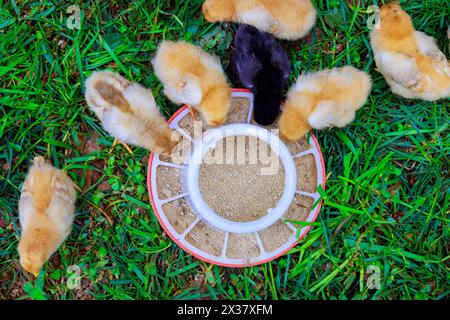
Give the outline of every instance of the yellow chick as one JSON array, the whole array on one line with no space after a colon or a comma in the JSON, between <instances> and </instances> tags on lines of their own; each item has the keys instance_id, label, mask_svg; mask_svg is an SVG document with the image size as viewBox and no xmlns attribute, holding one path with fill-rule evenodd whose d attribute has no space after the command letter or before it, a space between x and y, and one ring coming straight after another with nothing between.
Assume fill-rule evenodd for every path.
<instances>
[{"instance_id":1,"label":"yellow chick","mask_svg":"<svg viewBox=\"0 0 450 320\"><path fill-rule=\"evenodd\" d=\"M18 249L21 264L24 269L36 276L44 264L66 238L69 235L74 218L76 196L76 192L71 179L60 170L55 168L48 163L41 157L36 157L25 180L19 202L19 214L22 231Z\"/></svg>"},{"instance_id":2,"label":"yellow chick","mask_svg":"<svg viewBox=\"0 0 450 320\"><path fill-rule=\"evenodd\" d=\"M371 30L371 45L373 49L378 70L382 73L394 93L406 98L433 101L450 96L450 65L444 54L440 51L434 38L415 30L410 16L401 8L399 4L395 2L382 6L380 16L380 25Z\"/></svg>"},{"instance_id":3,"label":"yellow chick","mask_svg":"<svg viewBox=\"0 0 450 320\"><path fill-rule=\"evenodd\" d=\"M301 76L290 90L279 122L280 136L284 139L295 141L301 138L312 129L323 129L331 127L344 127L353 121L355 117L355 112L364 105L371 90L371 79L369 75L362 71L350 66L322 71Z\"/></svg>"},{"instance_id":4,"label":"yellow chick","mask_svg":"<svg viewBox=\"0 0 450 320\"><path fill-rule=\"evenodd\" d=\"M164 117L160 112L151 91L136 83L132 83L116 73L108 71L94 72L86 81L86 87L85 98L89 107L91 108L100 120L104 129L114 137L125 143L129 143L166 155L170 155L177 142L176 135L173 136L174 131L170 129Z\"/></svg>"},{"instance_id":5,"label":"yellow chick","mask_svg":"<svg viewBox=\"0 0 450 320\"><path fill-rule=\"evenodd\" d=\"M159 46L155 57L152 61L156 75L160 79L164 86L164 92L171 101L176 104L186 104L200 112L207 123L212 126L217 126L222 124L226 121L228 112L231 104L231 97L232 91L228 83L219 58L206 53L200 48L182 41L177 42L167 41L163 41Z\"/></svg>"},{"instance_id":6,"label":"yellow chick","mask_svg":"<svg viewBox=\"0 0 450 320\"><path fill-rule=\"evenodd\" d=\"M205 17L209 22L221 22L228 21L242 23L251 25L262 31L268 32L279 38L289 40L295 40L304 37L311 29L315 23L316 19L316 10L310 0L229 0L225 1L221 0L206 0L203 5L202 9Z\"/></svg>"}]
</instances>

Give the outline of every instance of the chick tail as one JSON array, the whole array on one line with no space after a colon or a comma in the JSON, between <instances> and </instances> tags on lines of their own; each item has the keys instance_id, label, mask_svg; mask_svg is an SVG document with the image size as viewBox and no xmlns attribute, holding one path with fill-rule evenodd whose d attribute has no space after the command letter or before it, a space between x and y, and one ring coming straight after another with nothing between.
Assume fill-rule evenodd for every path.
<instances>
[{"instance_id":1,"label":"chick tail","mask_svg":"<svg viewBox=\"0 0 450 320\"><path fill-rule=\"evenodd\" d=\"M219 0L206 0L202 6L202 11L206 20L210 22L214 22L235 21L236 19L236 0L225 0L227 1Z\"/></svg>"},{"instance_id":2,"label":"chick tail","mask_svg":"<svg viewBox=\"0 0 450 320\"><path fill-rule=\"evenodd\" d=\"M309 125L314 128L319 130L334 126L339 127L343 127L354 119L354 110L342 108L339 108L334 101L328 100L327 101L323 101L318 104L313 113L312 112L308 118Z\"/></svg>"},{"instance_id":3,"label":"chick tail","mask_svg":"<svg viewBox=\"0 0 450 320\"><path fill-rule=\"evenodd\" d=\"M372 80L370 75L358 69L355 73L355 83L352 87L352 91L355 96L353 102L354 111L359 110L366 102L369 96L372 89Z\"/></svg>"},{"instance_id":4,"label":"chick tail","mask_svg":"<svg viewBox=\"0 0 450 320\"><path fill-rule=\"evenodd\" d=\"M85 97L89 107L96 113L103 112L107 109L113 106L118 108L122 111L125 112L129 111L129 105L124 96L124 91L131 83L118 74L108 71L101 71L95 72L86 80L86 90Z\"/></svg>"},{"instance_id":5,"label":"chick tail","mask_svg":"<svg viewBox=\"0 0 450 320\"><path fill-rule=\"evenodd\" d=\"M273 34L278 38L286 40L296 40L304 37L311 30L315 23L317 18L317 12L311 0L304 0L300 1L296 0L290 1L279 1L269 0L266 2L272 2L264 4L270 9L265 18L261 17L260 13L253 23L247 22L256 26L260 29ZM264 24L256 24L256 23L263 20Z\"/></svg>"},{"instance_id":6,"label":"chick tail","mask_svg":"<svg viewBox=\"0 0 450 320\"><path fill-rule=\"evenodd\" d=\"M76 193L73 181L67 176L63 172L59 172L52 176L52 181L51 186L53 194L53 200L55 197L60 200L74 203L76 199Z\"/></svg>"},{"instance_id":7,"label":"chick tail","mask_svg":"<svg viewBox=\"0 0 450 320\"><path fill-rule=\"evenodd\" d=\"M297 19L301 22L300 26L296 27L296 30L291 32L287 34L287 40L293 40L297 39L302 38L312 29L316 21L317 17L317 12L314 6L311 1L304 1L304 6Z\"/></svg>"},{"instance_id":8,"label":"chick tail","mask_svg":"<svg viewBox=\"0 0 450 320\"><path fill-rule=\"evenodd\" d=\"M199 77L191 73L187 73L179 78L175 78L170 84L165 86L164 93L174 102L180 104L186 104L194 106L200 104L203 94L202 88L201 81Z\"/></svg>"},{"instance_id":9,"label":"chick tail","mask_svg":"<svg viewBox=\"0 0 450 320\"><path fill-rule=\"evenodd\" d=\"M346 66L335 71L334 75L335 79L339 81L341 89L336 88L337 92L341 91L340 95L341 99L337 99L333 98L340 110L341 109L345 109L355 111L361 108L365 104L372 89L372 80L369 74L354 67L350 66ZM347 102L336 102L340 100L342 100Z\"/></svg>"}]
</instances>

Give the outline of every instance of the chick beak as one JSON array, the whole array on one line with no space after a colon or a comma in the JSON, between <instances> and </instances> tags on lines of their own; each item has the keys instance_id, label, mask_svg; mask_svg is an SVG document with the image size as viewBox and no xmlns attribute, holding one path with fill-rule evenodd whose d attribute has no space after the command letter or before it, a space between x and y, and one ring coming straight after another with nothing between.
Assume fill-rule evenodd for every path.
<instances>
[{"instance_id":1,"label":"chick beak","mask_svg":"<svg viewBox=\"0 0 450 320\"><path fill-rule=\"evenodd\" d=\"M37 271L36 273L32 273L35 278L37 278L39 274Z\"/></svg>"}]
</instances>

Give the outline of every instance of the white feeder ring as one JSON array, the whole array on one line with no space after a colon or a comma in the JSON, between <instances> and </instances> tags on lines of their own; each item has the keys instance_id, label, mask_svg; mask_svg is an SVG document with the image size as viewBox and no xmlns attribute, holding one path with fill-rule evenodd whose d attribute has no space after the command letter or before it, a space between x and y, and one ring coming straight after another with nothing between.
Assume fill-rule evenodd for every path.
<instances>
[{"instance_id":1,"label":"white feeder ring","mask_svg":"<svg viewBox=\"0 0 450 320\"><path fill-rule=\"evenodd\" d=\"M291 154L288 149L278 137L271 132L265 129L254 125L246 124L231 124L215 129L210 130L197 142L188 165L187 174L187 189L193 204L199 215L210 224L216 228L227 232L240 233L252 233L266 228L270 226L280 219L287 211L291 205L296 192L297 174L296 167ZM276 207L269 209L267 214L261 218L250 222L238 222L225 219L212 210L205 201L201 194L198 183L200 167L204 157L208 151L216 146L217 142L231 136L250 136L255 137L265 142L271 147L272 151L278 154L284 167L285 175L284 191Z\"/></svg>"}]
</instances>

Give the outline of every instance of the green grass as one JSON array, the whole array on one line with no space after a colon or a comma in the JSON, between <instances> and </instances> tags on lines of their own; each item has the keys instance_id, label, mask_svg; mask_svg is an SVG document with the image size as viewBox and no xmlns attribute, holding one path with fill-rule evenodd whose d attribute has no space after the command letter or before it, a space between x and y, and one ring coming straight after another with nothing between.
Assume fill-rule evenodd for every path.
<instances>
[{"instance_id":1,"label":"green grass","mask_svg":"<svg viewBox=\"0 0 450 320\"><path fill-rule=\"evenodd\" d=\"M374 80L373 93L350 127L317 132L329 175L323 208L313 229L291 252L275 261L257 267L236 269L213 266L193 258L172 242L159 225L152 212L146 189L147 151L137 148L132 156L120 144L111 150L113 139L102 130L96 118L88 109L83 97L83 82L92 71L109 68L152 89L165 115L170 115L178 108L166 101L149 62L161 38L184 39L199 44L220 56L225 66L229 64L232 40L236 25L207 24L200 12L201 1L142 0L137 2L111 1L110 5L95 1L51 2L13 1L1 5L0 16L0 299L46 298L69 299L193 299L197 298L226 299L448 299L450 295L449 178L449 100L434 103L406 100L392 95L383 78L375 70L366 27L367 7L378 1L314 1L319 10L319 19L310 36L299 41L284 43L294 64L293 81L300 72L350 64L370 72ZM36 155L43 155L65 170L83 190L78 199L75 225L70 236L35 280L21 270L16 249L20 233L17 206L20 189L30 161ZM450 4L440 0L401 2L413 18L417 28L437 38L440 46L448 54L447 30ZM81 30L71 30L66 27L67 6L78 3L83 13ZM369 290L366 285L367 271L372 264L381 269L381 289ZM71 265L80 266L82 275L81 288L73 290L67 288L74 275L66 269Z\"/></svg>"}]
</instances>

